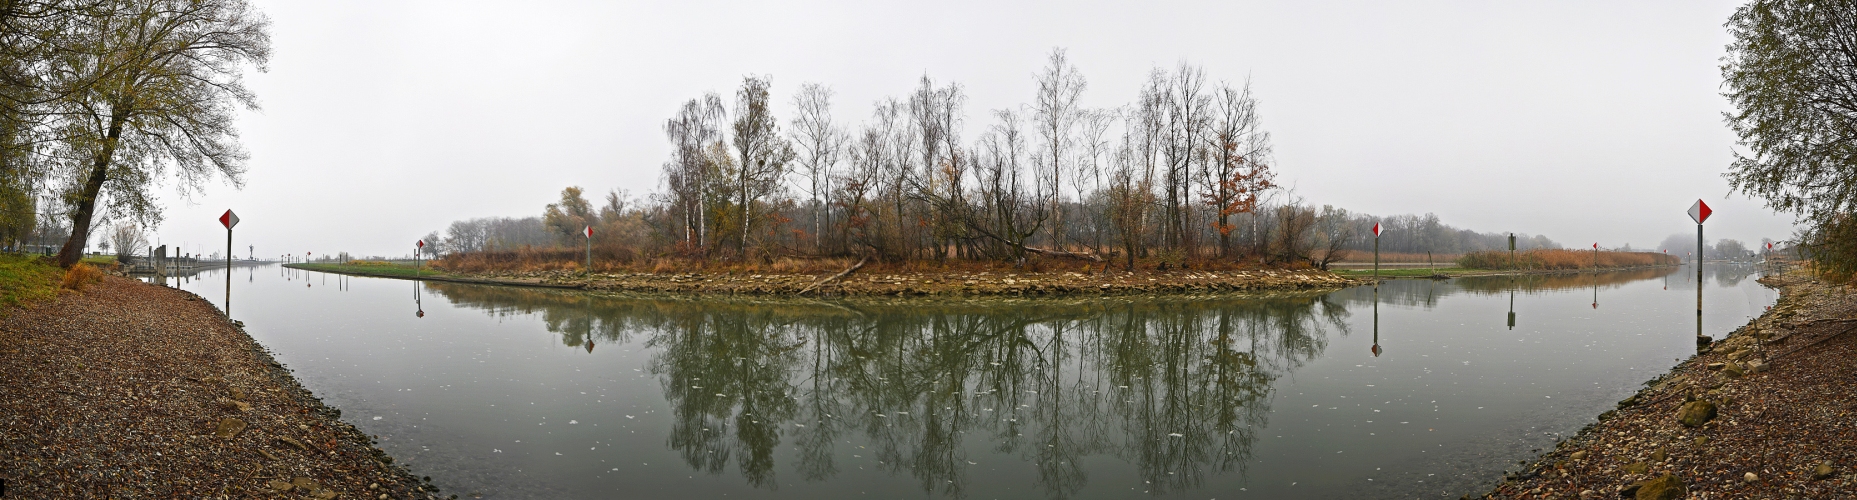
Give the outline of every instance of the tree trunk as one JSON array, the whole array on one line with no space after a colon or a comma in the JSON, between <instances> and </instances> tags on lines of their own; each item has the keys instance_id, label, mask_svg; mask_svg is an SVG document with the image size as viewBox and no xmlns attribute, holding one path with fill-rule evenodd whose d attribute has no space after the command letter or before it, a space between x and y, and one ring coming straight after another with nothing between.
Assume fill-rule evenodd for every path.
<instances>
[{"instance_id":1,"label":"tree trunk","mask_svg":"<svg viewBox=\"0 0 1857 500\"><path fill-rule=\"evenodd\" d=\"M69 268L77 264L83 256L83 250L86 246L96 200L104 183L107 179L107 173L113 158L113 153L121 136L123 118L120 112L112 114L106 138L102 145L102 149L93 159L92 169L77 200L77 206L72 215L72 232L66 243L60 250L57 262L62 268Z\"/></svg>"}]
</instances>

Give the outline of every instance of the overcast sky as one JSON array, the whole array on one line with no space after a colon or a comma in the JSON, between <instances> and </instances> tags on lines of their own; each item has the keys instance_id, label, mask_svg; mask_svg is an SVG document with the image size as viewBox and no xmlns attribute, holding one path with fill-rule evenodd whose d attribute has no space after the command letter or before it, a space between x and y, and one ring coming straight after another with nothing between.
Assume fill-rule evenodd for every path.
<instances>
[{"instance_id":1,"label":"overcast sky","mask_svg":"<svg viewBox=\"0 0 1857 500\"><path fill-rule=\"evenodd\" d=\"M225 245L216 217L228 207L239 212L238 253L273 257L285 253L405 254L418 237L466 217L538 215L569 184L600 194L617 187L639 196L658 188L669 148L660 127L681 102L711 90L729 95L746 74L771 75L784 126L792 93L802 82L822 82L837 91L836 115L847 124L863 122L878 98L906 94L921 76L962 84L969 96L965 137L972 139L985 126L987 110L1019 107L1033 99L1034 76L1053 47L1064 47L1089 81L1083 104L1103 108L1131 102L1149 69L1190 62L1216 81L1253 82L1265 126L1274 136L1280 179L1308 201L1382 215L1432 212L1459 228L1544 234L1568 246L1653 246L1670 234L1695 231L1684 211L1700 197L1716 209L1707 236L1752 241L1790 236L1793 221L1729 190L1721 175L1730 163L1735 139L1725 125L1718 65L1729 40L1722 26L1737 4L1729 1L1181 2L659 2L255 1L273 23L270 70L247 77L264 106L239 122L252 162L243 190L217 183L188 200L163 190L167 221L155 233L161 242L208 253Z\"/></svg>"}]
</instances>

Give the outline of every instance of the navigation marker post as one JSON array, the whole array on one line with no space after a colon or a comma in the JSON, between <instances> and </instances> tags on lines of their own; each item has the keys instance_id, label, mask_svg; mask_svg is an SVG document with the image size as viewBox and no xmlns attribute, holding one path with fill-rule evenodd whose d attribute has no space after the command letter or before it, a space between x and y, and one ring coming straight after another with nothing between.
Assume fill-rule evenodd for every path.
<instances>
[{"instance_id":1,"label":"navigation marker post","mask_svg":"<svg viewBox=\"0 0 1857 500\"><path fill-rule=\"evenodd\" d=\"M1696 222L1698 231L1698 246L1693 261L1696 266L1697 288L1697 344L1704 344L1702 332L1702 316L1703 284L1702 265L1704 258L1703 224L1713 211L1699 198L1688 211L1688 215Z\"/></svg>"},{"instance_id":2,"label":"navigation marker post","mask_svg":"<svg viewBox=\"0 0 1857 500\"><path fill-rule=\"evenodd\" d=\"M421 261L423 249L425 243L422 238L416 242L415 261L415 272L417 276L422 270L422 261Z\"/></svg>"},{"instance_id":3,"label":"navigation marker post","mask_svg":"<svg viewBox=\"0 0 1857 500\"><path fill-rule=\"evenodd\" d=\"M592 271L591 260L591 249L590 251L591 240L593 233L593 229L590 225L586 227L584 232L586 237L586 252L587 268L586 272L590 276Z\"/></svg>"},{"instance_id":4,"label":"navigation marker post","mask_svg":"<svg viewBox=\"0 0 1857 500\"><path fill-rule=\"evenodd\" d=\"M1381 232L1381 225L1376 222L1373 227L1372 230L1375 236L1374 245L1374 271L1375 285L1377 290L1379 278L1379 239Z\"/></svg>"},{"instance_id":5,"label":"navigation marker post","mask_svg":"<svg viewBox=\"0 0 1857 500\"><path fill-rule=\"evenodd\" d=\"M230 307L229 303L231 284L231 267L233 244L233 227L239 222L239 218L229 209L218 219L226 229L228 236L228 248L226 260L227 267L226 272L226 292L224 305L227 318L230 322Z\"/></svg>"}]
</instances>

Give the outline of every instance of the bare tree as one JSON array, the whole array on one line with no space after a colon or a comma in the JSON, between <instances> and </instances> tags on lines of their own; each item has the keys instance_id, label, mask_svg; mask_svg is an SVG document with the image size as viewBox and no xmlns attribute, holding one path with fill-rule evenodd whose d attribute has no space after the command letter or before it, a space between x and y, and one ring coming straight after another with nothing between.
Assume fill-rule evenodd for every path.
<instances>
[{"instance_id":1,"label":"bare tree","mask_svg":"<svg viewBox=\"0 0 1857 500\"><path fill-rule=\"evenodd\" d=\"M1192 194L1190 187L1194 162L1202 158L1204 136L1209 120L1210 97L1205 94L1203 70L1182 62L1174 74L1164 80L1165 125L1161 151L1165 164L1162 182L1163 242L1166 247L1185 254L1191 254L1193 250L1189 205Z\"/></svg>"},{"instance_id":2,"label":"bare tree","mask_svg":"<svg viewBox=\"0 0 1857 500\"><path fill-rule=\"evenodd\" d=\"M732 140L738 163L736 168L738 207L742 229L741 251L746 256L754 223L753 204L778 190L779 182L787 165L795 155L789 143L782 138L770 106L770 81L764 78L750 76L745 78L736 95Z\"/></svg>"},{"instance_id":3,"label":"bare tree","mask_svg":"<svg viewBox=\"0 0 1857 500\"><path fill-rule=\"evenodd\" d=\"M1313 258L1311 263L1320 269L1327 270L1330 264L1346 258L1350 253L1347 248L1355 237L1354 226L1351 222L1351 215L1347 210L1328 205L1324 205L1315 219L1314 235L1320 256Z\"/></svg>"},{"instance_id":4,"label":"bare tree","mask_svg":"<svg viewBox=\"0 0 1857 500\"><path fill-rule=\"evenodd\" d=\"M709 238L708 225L711 187L716 181L717 168L709 151L712 145L720 142L722 134L720 127L726 113L720 96L712 92L699 98L689 100L680 107L675 117L666 122L664 129L673 146L672 157L664 166L666 187L683 229L683 244L691 248L705 247Z\"/></svg>"},{"instance_id":5,"label":"bare tree","mask_svg":"<svg viewBox=\"0 0 1857 500\"><path fill-rule=\"evenodd\" d=\"M109 239L104 243L115 248L115 254L119 260L123 260L134 255L135 251L147 246L147 241L139 226L132 222L117 223L110 233Z\"/></svg>"},{"instance_id":6,"label":"bare tree","mask_svg":"<svg viewBox=\"0 0 1857 500\"><path fill-rule=\"evenodd\" d=\"M830 183L833 177L833 170L843 152L844 144L848 139L843 131L833 123L831 115L831 100L834 92L828 87L817 83L805 83L792 100L798 115L791 121L790 140L796 146L798 170L805 180L805 190L811 198L808 210L811 216L812 252L817 253L823 249L821 244L826 227L830 226Z\"/></svg>"},{"instance_id":7,"label":"bare tree","mask_svg":"<svg viewBox=\"0 0 1857 500\"><path fill-rule=\"evenodd\" d=\"M1048 215L1043 204L1043 199L1028 191L1023 173L1026 145L1019 117L1010 111L994 111L997 123L981 138L978 165L978 192L980 213L968 219L972 228L999 244L999 256L1009 256L1016 262L1023 262L1027 249L1026 243L1040 228Z\"/></svg>"},{"instance_id":8,"label":"bare tree","mask_svg":"<svg viewBox=\"0 0 1857 500\"><path fill-rule=\"evenodd\" d=\"M256 98L242 83L243 70L249 63L261 70L269 55L268 20L241 0L110 0L97 3L102 14L82 24L77 37L87 42L47 73L87 84L50 102L53 129L61 139L58 153L68 167L64 173L71 184L66 194L74 201L71 236L59 253L59 264L68 267L81 258L99 197L107 191L112 204L138 220L159 220L149 188L172 167L182 194L216 175L241 186L247 155L238 144L233 115L237 106L257 109Z\"/></svg>"},{"instance_id":9,"label":"bare tree","mask_svg":"<svg viewBox=\"0 0 1857 500\"><path fill-rule=\"evenodd\" d=\"M1093 207L1088 203L1089 194L1106 188L1104 165L1115 152L1106 136L1109 130L1119 119L1119 110L1111 109L1087 110L1080 113L1078 143L1075 170L1071 183L1076 193L1080 209L1090 215L1085 219L1090 223L1091 247L1093 252L1101 253L1108 223L1106 207Z\"/></svg>"},{"instance_id":10,"label":"bare tree","mask_svg":"<svg viewBox=\"0 0 1857 500\"><path fill-rule=\"evenodd\" d=\"M920 172L910 170L911 196L918 199L948 199L960 203L967 162L960 158L959 136L961 123L960 112L966 98L960 85L952 83L939 88L924 74L917 89L909 99L910 131L915 138L915 150L919 157ZM944 211L932 211L921 216L930 226L931 253L938 259L946 259L949 243L963 237L964 225L956 221L952 213Z\"/></svg>"},{"instance_id":11,"label":"bare tree","mask_svg":"<svg viewBox=\"0 0 1857 500\"><path fill-rule=\"evenodd\" d=\"M1236 228L1231 221L1232 216L1255 211L1261 193L1274 187L1272 180L1274 176L1268 164L1271 147L1269 133L1262 130L1248 81L1241 90L1222 84L1215 94L1213 131L1207 137L1213 158L1202 171L1202 199L1216 211L1213 226L1219 237L1219 256L1226 258L1232 257L1231 235Z\"/></svg>"},{"instance_id":12,"label":"bare tree","mask_svg":"<svg viewBox=\"0 0 1857 500\"><path fill-rule=\"evenodd\" d=\"M1063 227L1061 192L1062 182L1071 148L1074 142L1073 131L1080 117L1079 100L1088 83L1075 66L1069 63L1065 49L1057 48L1050 53L1046 68L1037 78L1038 89L1032 109L1033 118L1040 141L1040 149L1037 153L1039 182L1037 189L1049 211L1051 243L1053 248L1061 250L1063 245Z\"/></svg>"}]
</instances>

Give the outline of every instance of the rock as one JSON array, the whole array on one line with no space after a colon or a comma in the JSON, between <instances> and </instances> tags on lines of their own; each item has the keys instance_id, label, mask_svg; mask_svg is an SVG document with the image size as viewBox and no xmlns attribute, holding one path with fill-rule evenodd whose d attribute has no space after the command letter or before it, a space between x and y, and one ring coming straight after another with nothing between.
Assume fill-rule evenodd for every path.
<instances>
[{"instance_id":1,"label":"rock","mask_svg":"<svg viewBox=\"0 0 1857 500\"><path fill-rule=\"evenodd\" d=\"M1624 466L1624 470L1628 473L1635 474L1643 474L1649 471L1649 464L1645 462L1638 462L1630 464Z\"/></svg>"},{"instance_id":2,"label":"rock","mask_svg":"<svg viewBox=\"0 0 1857 500\"><path fill-rule=\"evenodd\" d=\"M277 439L301 450L307 451L308 447L301 442L287 436L279 436Z\"/></svg>"},{"instance_id":3,"label":"rock","mask_svg":"<svg viewBox=\"0 0 1857 500\"><path fill-rule=\"evenodd\" d=\"M338 495L335 491L327 489L322 489L312 493L313 497L324 500L329 500L334 498Z\"/></svg>"},{"instance_id":4,"label":"rock","mask_svg":"<svg viewBox=\"0 0 1857 500\"><path fill-rule=\"evenodd\" d=\"M1651 461L1657 463L1661 463L1667 460L1669 454L1663 449L1659 449L1651 454Z\"/></svg>"},{"instance_id":5,"label":"rock","mask_svg":"<svg viewBox=\"0 0 1857 500\"><path fill-rule=\"evenodd\" d=\"M1771 364L1757 360L1748 362L1748 373L1760 373L1766 370Z\"/></svg>"},{"instance_id":6,"label":"rock","mask_svg":"<svg viewBox=\"0 0 1857 500\"><path fill-rule=\"evenodd\" d=\"M1597 498L1598 494L1595 490L1587 489L1588 490L1583 490L1578 494L1579 498L1585 499L1590 498Z\"/></svg>"},{"instance_id":7,"label":"rock","mask_svg":"<svg viewBox=\"0 0 1857 500\"><path fill-rule=\"evenodd\" d=\"M317 489L318 487L317 482L310 478L300 476L294 478L291 482L292 485L300 489L309 490Z\"/></svg>"},{"instance_id":8,"label":"rock","mask_svg":"<svg viewBox=\"0 0 1857 500\"><path fill-rule=\"evenodd\" d=\"M1739 361L1750 354L1752 353L1746 349L1740 349L1730 353L1727 357L1733 361Z\"/></svg>"},{"instance_id":9,"label":"rock","mask_svg":"<svg viewBox=\"0 0 1857 500\"><path fill-rule=\"evenodd\" d=\"M1821 480L1829 478L1833 475L1835 471L1830 462L1824 462L1815 467L1812 473L1812 478L1815 480Z\"/></svg>"},{"instance_id":10,"label":"rock","mask_svg":"<svg viewBox=\"0 0 1857 500\"><path fill-rule=\"evenodd\" d=\"M216 436L228 439L235 437L245 429L247 425L244 421L234 418L224 418L219 423L214 432Z\"/></svg>"},{"instance_id":11,"label":"rock","mask_svg":"<svg viewBox=\"0 0 1857 500\"><path fill-rule=\"evenodd\" d=\"M1717 416L1717 410L1714 404L1705 400L1699 400L1684 404L1679 411L1677 418L1684 425L1690 427L1700 427Z\"/></svg>"},{"instance_id":12,"label":"rock","mask_svg":"<svg viewBox=\"0 0 1857 500\"><path fill-rule=\"evenodd\" d=\"M1703 445L1707 445L1709 442L1709 438L1705 436L1698 436L1694 441L1695 444L1699 446Z\"/></svg>"},{"instance_id":13,"label":"rock","mask_svg":"<svg viewBox=\"0 0 1857 500\"><path fill-rule=\"evenodd\" d=\"M1581 451L1577 451L1571 454L1570 458L1574 460L1581 460L1587 457L1589 452L1583 450Z\"/></svg>"},{"instance_id":14,"label":"rock","mask_svg":"<svg viewBox=\"0 0 1857 500\"><path fill-rule=\"evenodd\" d=\"M243 389L236 387L230 387L229 392L231 398L238 401L244 401L247 397L247 393Z\"/></svg>"},{"instance_id":15,"label":"rock","mask_svg":"<svg viewBox=\"0 0 1857 500\"><path fill-rule=\"evenodd\" d=\"M281 492L286 492L292 489L293 485L288 482L280 480L272 480L267 483L268 487Z\"/></svg>"},{"instance_id":16,"label":"rock","mask_svg":"<svg viewBox=\"0 0 1857 500\"><path fill-rule=\"evenodd\" d=\"M1676 500L1686 498L1688 494L1686 486L1680 479L1673 475L1667 474L1657 478L1635 484L1631 488L1636 490L1633 497L1637 500Z\"/></svg>"},{"instance_id":17,"label":"rock","mask_svg":"<svg viewBox=\"0 0 1857 500\"><path fill-rule=\"evenodd\" d=\"M1722 368L1720 373L1730 378L1737 378L1742 376L1745 374L1745 370L1741 365L1734 363L1728 363Z\"/></svg>"},{"instance_id":18,"label":"rock","mask_svg":"<svg viewBox=\"0 0 1857 500\"><path fill-rule=\"evenodd\" d=\"M1709 363L1705 366L1711 370L1719 370L1723 368L1727 364L1720 362L1713 363Z\"/></svg>"}]
</instances>

